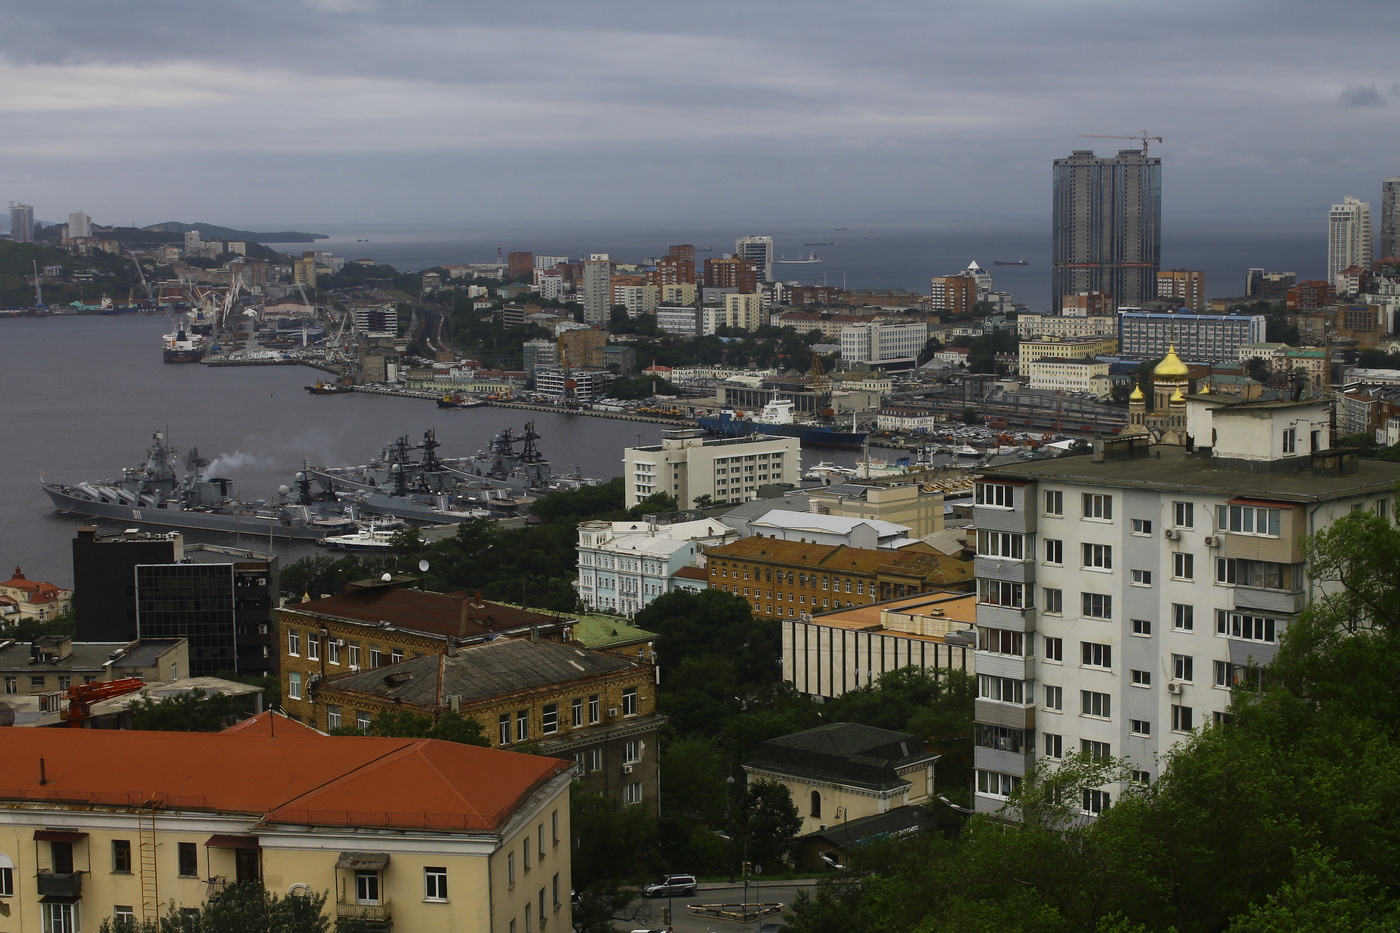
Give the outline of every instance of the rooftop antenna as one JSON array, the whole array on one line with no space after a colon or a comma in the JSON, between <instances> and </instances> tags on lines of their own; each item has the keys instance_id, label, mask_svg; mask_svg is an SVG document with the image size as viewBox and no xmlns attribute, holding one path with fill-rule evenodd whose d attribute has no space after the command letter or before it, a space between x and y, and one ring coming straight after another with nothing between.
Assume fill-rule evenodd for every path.
<instances>
[{"instance_id":1,"label":"rooftop antenna","mask_svg":"<svg viewBox=\"0 0 1400 933\"><path fill-rule=\"evenodd\" d=\"M1159 143L1163 142L1163 138L1159 136L1149 136L1145 130L1141 134L1124 136L1116 135L1076 134L1078 138L1096 138L1129 139L1140 140L1142 144L1142 155L1148 155L1148 140L1160 142Z\"/></svg>"}]
</instances>

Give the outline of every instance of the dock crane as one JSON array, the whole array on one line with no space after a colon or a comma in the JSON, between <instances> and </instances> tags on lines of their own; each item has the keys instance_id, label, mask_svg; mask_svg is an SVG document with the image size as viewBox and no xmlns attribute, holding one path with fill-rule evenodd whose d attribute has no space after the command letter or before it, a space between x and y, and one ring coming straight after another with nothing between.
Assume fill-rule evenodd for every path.
<instances>
[{"instance_id":1,"label":"dock crane","mask_svg":"<svg viewBox=\"0 0 1400 933\"><path fill-rule=\"evenodd\" d=\"M1143 134L1133 135L1108 135L1086 134L1076 134L1077 138L1094 138L1127 139L1140 140L1142 144L1142 154L1148 155L1148 142L1151 141L1163 142L1163 138L1159 136L1149 136L1144 129Z\"/></svg>"}]
</instances>

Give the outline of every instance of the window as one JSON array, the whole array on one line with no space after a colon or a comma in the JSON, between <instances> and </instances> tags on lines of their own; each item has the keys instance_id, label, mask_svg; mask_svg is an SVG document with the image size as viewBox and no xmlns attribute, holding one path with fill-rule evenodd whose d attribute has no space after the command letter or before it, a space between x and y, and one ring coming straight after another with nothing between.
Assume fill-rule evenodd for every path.
<instances>
[{"instance_id":1,"label":"window","mask_svg":"<svg viewBox=\"0 0 1400 933\"><path fill-rule=\"evenodd\" d=\"M1045 707L1050 710L1060 711L1063 707L1062 692L1062 688L1058 686L1049 686L1048 684L1045 688Z\"/></svg>"},{"instance_id":2,"label":"window","mask_svg":"<svg viewBox=\"0 0 1400 933\"><path fill-rule=\"evenodd\" d=\"M623 803L625 806L640 803L642 800L642 786L640 782L634 782L623 785Z\"/></svg>"},{"instance_id":3,"label":"window","mask_svg":"<svg viewBox=\"0 0 1400 933\"><path fill-rule=\"evenodd\" d=\"M1111 747L1109 743L1085 739L1081 739L1081 751L1095 759L1106 759L1111 758Z\"/></svg>"},{"instance_id":4,"label":"window","mask_svg":"<svg viewBox=\"0 0 1400 933\"><path fill-rule=\"evenodd\" d=\"M1105 620L1110 620L1112 616L1111 609L1112 597L1108 595L1088 593L1082 593L1082 615L1087 618Z\"/></svg>"},{"instance_id":5,"label":"window","mask_svg":"<svg viewBox=\"0 0 1400 933\"><path fill-rule=\"evenodd\" d=\"M112 864L112 873L130 873L132 869L130 840L115 839L111 841Z\"/></svg>"},{"instance_id":6,"label":"window","mask_svg":"<svg viewBox=\"0 0 1400 933\"><path fill-rule=\"evenodd\" d=\"M1111 695L1104 693L1089 691L1081 691L1081 715L1105 718L1111 718Z\"/></svg>"},{"instance_id":7,"label":"window","mask_svg":"<svg viewBox=\"0 0 1400 933\"><path fill-rule=\"evenodd\" d=\"M1225 610L1217 610L1216 634L1235 638L1272 643L1276 640L1278 621L1272 618L1235 613L1231 613Z\"/></svg>"},{"instance_id":8,"label":"window","mask_svg":"<svg viewBox=\"0 0 1400 933\"><path fill-rule=\"evenodd\" d=\"M516 882L515 856L513 852L508 852L506 857L507 867L508 882L512 887Z\"/></svg>"},{"instance_id":9,"label":"window","mask_svg":"<svg viewBox=\"0 0 1400 933\"><path fill-rule=\"evenodd\" d=\"M1232 533L1273 537L1280 537L1281 509L1233 504L1217 506L1217 525L1220 530Z\"/></svg>"},{"instance_id":10,"label":"window","mask_svg":"<svg viewBox=\"0 0 1400 933\"><path fill-rule=\"evenodd\" d=\"M1173 501L1173 512L1174 524L1180 528L1194 528L1194 504L1190 502L1180 501Z\"/></svg>"},{"instance_id":11,"label":"window","mask_svg":"<svg viewBox=\"0 0 1400 933\"><path fill-rule=\"evenodd\" d=\"M1186 604L1172 604L1173 622L1173 629L1177 631L1194 631L1194 606Z\"/></svg>"},{"instance_id":12,"label":"window","mask_svg":"<svg viewBox=\"0 0 1400 933\"><path fill-rule=\"evenodd\" d=\"M522 848L522 864L524 869L528 872L532 866L532 847L528 838L523 841Z\"/></svg>"},{"instance_id":13,"label":"window","mask_svg":"<svg viewBox=\"0 0 1400 933\"><path fill-rule=\"evenodd\" d=\"M1193 657L1177 654L1172 654L1172 666L1174 679L1185 682L1193 682Z\"/></svg>"},{"instance_id":14,"label":"window","mask_svg":"<svg viewBox=\"0 0 1400 933\"><path fill-rule=\"evenodd\" d=\"M600 722L600 695L589 695L588 702L588 720L590 724L596 724Z\"/></svg>"},{"instance_id":15,"label":"window","mask_svg":"<svg viewBox=\"0 0 1400 933\"><path fill-rule=\"evenodd\" d=\"M4 676L4 693L10 695L14 695L18 693L18 678L14 676Z\"/></svg>"},{"instance_id":16,"label":"window","mask_svg":"<svg viewBox=\"0 0 1400 933\"><path fill-rule=\"evenodd\" d=\"M58 689L61 691L66 691L72 687L72 680L71 676L65 675L60 675L57 677Z\"/></svg>"},{"instance_id":17,"label":"window","mask_svg":"<svg viewBox=\"0 0 1400 933\"><path fill-rule=\"evenodd\" d=\"M330 664L340 665L341 661L341 648L342 640L337 638L329 638L327 644L328 660Z\"/></svg>"},{"instance_id":18,"label":"window","mask_svg":"<svg viewBox=\"0 0 1400 933\"><path fill-rule=\"evenodd\" d=\"M1046 660L1061 662L1063 661L1063 638L1045 636L1043 640L1044 648L1044 655Z\"/></svg>"},{"instance_id":19,"label":"window","mask_svg":"<svg viewBox=\"0 0 1400 933\"><path fill-rule=\"evenodd\" d=\"M589 771L598 771L602 769L602 762L603 760L602 749L598 748L588 750Z\"/></svg>"},{"instance_id":20,"label":"window","mask_svg":"<svg viewBox=\"0 0 1400 933\"><path fill-rule=\"evenodd\" d=\"M309 660L320 660L320 638L316 633L307 632L307 656Z\"/></svg>"},{"instance_id":21,"label":"window","mask_svg":"<svg viewBox=\"0 0 1400 933\"><path fill-rule=\"evenodd\" d=\"M552 843L557 846L560 840L559 831L559 810L553 810L551 816Z\"/></svg>"},{"instance_id":22,"label":"window","mask_svg":"<svg viewBox=\"0 0 1400 933\"><path fill-rule=\"evenodd\" d=\"M1018 609L1029 608L1025 604L1025 590L1023 584L1011 582L986 579L979 579L979 602L990 605L1001 606Z\"/></svg>"},{"instance_id":23,"label":"window","mask_svg":"<svg viewBox=\"0 0 1400 933\"><path fill-rule=\"evenodd\" d=\"M1152 586L1152 574L1150 570L1143 570L1135 569L1131 571L1132 575L1132 584L1138 586Z\"/></svg>"},{"instance_id":24,"label":"window","mask_svg":"<svg viewBox=\"0 0 1400 933\"><path fill-rule=\"evenodd\" d=\"M991 675L978 675L979 687L979 696L984 699L994 700L999 702L1024 703L1024 682L1018 679Z\"/></svg>"},{"instance_id":25,"label":"window","mask_svg":"<svg viewBox=\"0 0 1400 933\"><path fill-rule=\"evenodd\" d=\"M291 656L300 656L300 631L288 629L288 654Z\"/></svg>"},{"instance_id":26,"label":"window","mask_svg":"<svg viewBox=\"0 0 1400 933\"><path fill-rule=\"evenodd\" d=\"M302 675L298 672L291 672L288 676L288 695L290 699L298 700L302 699Z\"/></svg>"},{"instance_id":27,"label":"window","mask_svg":"<svg viewBox=\"0 0 1400 933\"><path fill-rule=\"evenodd\" d=\"M1112 519L1112 497L1104 494L1092 494L1084 493L1082 497L1082 517L1089 519L1108 521Z\"/></svg>"},{"instance_id":28,"label":"window","mask_svg":"<svg viewBox=\"0 0 1400 933\"><path fill-rule=\"evenodd\" d=\"M183 877L198 877L197 846L192 842L178 842L177 850L178 874Z\"/></svg>"},{"instance_id":29,"label":"window","mask_svg":"<svg viewBox=\"0 0 1400 933\"><path fill-rule=\"evenodd\" d=\"M1044 539L1044 545L1045 563L1050 564L1059 565L1063 564L1063 541L1058 539Z\"/></svg>"},{"instance_id":30,"label":"window","mask_svg":"<svg viewBox=\"0 0 1400 933\"><path fill-rule=\"evenodd\" d=\"M638 688L634 687L628 687L623 690L622 699L622 715L627 716L634 716L638 714Z\"/></svg>"},{"instance_id":31,"label":"window","mask_svg":"<svg viewBox=\"0 0 1400 933\"><path fill-rule=\"evenodd\" d=\"M624 764L630 764L640 761L640 742L636 740L629 740L624 745Z\"/></svg>"},{"instance_id":32,"label":"window","mask_svg":"<svg viewBox=\"0 0 1400 933\"><path fill-rule=\"evenodd\" d=\"M333 705L326 706L327 714L327 730L332 731L341 728L342 722L342 714L341 707Z\"/></svg>"},{"instance_id":33,"label":"window","mask_svg":"<svg viewBox=\"0 0 1400 933\"><path fill-rule=\"evenodd\" d=\"M1134 669L1130 671L1130 682L1133 686L1146 688L1151 686L1152 678L1152 672L1148 670L1140 670Z\"/></svg>"},{"instance_id":34,"label":"window","mask_svg":"<svg viewBox=\"0 0 1400 933\"><path fill-rule=\"evenodd\" d=\"M115 905L113 909L113 921L120 921L125 920L135 922L134 905Z\"/></svg>"},{"instance_id":35,"label":"window","mask_svg":"<svg viewBox=\"0 0 1400 933\"><path fill-rule=\"evenodd\" d=\"M999 532L979 531L977 536L979 552L982 556L1021 560L1024 556L1024 546L1025 536L1021 534ZM823 588L826 588L826 578L823 578Z\"/></svg>"},{"instance_id":36,"label":"window","mask_svg":"<svg viewBox=\"0 0 1400 933\"><path fill-rule=\"evenodd\" d=\"M1063 515L1063 492L1056 490L1047 490L1044 494L1044 513L1048 515L1059 516Z\"/></svg>"},{"instance_id":37,"label":"window","mask_svg":"<svg viewBox=\"0 0 1400 933\"><path fill-rule=\"evenodd\" d=\"M524 908L523 920L525 929L528 933L532 928L532 905L527 903Z\"/></svg>"},{"instance_id":38,"label":"window","mask_svg":"<svg viewBox=\"0 0 1400 933\"><path fill-rule=\"evenodd\" d=\"M516 735L516 741L527 741L529 738L529 715L528 710L520 710L515 713Z\"/></svg>"},{"instance_id":39,"label":"window","mask_svg":"<svg viewBox=\"0 0 1400 933\"><path fill-rule=\"evenodd\" d=\"M561 903L560 898L560 880L557 872L552 879L552 902L556 910L557 910Z\"/></svg>"},{"instance_id":40,"label":"window","mask_svg":"<svg viewBox=\"0 0 1400 933\"><path fill-rule=\"evenodd\" d=\"M1014 507L1014 487L1005 483L978 482L975 489L975 505L1010 509Z\"/></svg>"},{"instance_id":41,"label":"window","mask_svg":"<svg viewBox=\"0 0 1400 933\"><path fill-rule=\"evenodd\" d=\"M1043 734L1044 742L1044 754L1046 758L1059 759L1063 757L1063 738L1061 735L1046 733Z\"/></svg>"},{"instance_id":42,"label":"window","mask_svg":"<svg viewBox=\"0 0 1400 933\"><path fill-rule=\"evenodd\" d=\"M1192 708L1173 704L1171 708L1171 727L1173 731L1188 732L1193 729L1193 713Z\"/></svg>"},{"instance_id":43,"label":"window","mask_svg":"<svg viewBox=\"0 0 1400 933\"><path fill-rule=\"evenodd\" d=\"M813 790L810 794L810 803L809 816L815 818L820 818L822 814L821 799L820 791Z\"/></svg>"},{"instance_id":44,"label":"window","mask_svg":"<svg viewBox=\"0 0 1400 933\"><path fill-rule=\"evenodd\" d=\"M1020 657L1024 656L1024 634L1004 629L982 627L977 630L978 650L999 654L1010 655Z\"/></svg>"},{"instance_id":45,"label":"window","mask_svg":"<svg viewBox=\"0 0 1400 933\"><path fill-rule=\"evenodd\" d=\"M1082 808L1084 813L1096 815L1109 808L1111 800L1108 792L1100 790L1085 788L1082 794Z\"/></svg>"},{"instance_id":46,"label":"window","mask_svg":"<svg viewBox=\"0 0 1400 933\"><path fill-rule=\"evenodd\" d=\"M1300 580L1304 577L1294 566L1276 562L1241 559L1216 558L1215 583L1270 589L1287 590L1294 590L1294 580Z\"/></svg>"},{"instance_id":47,"label":"window","mask_svg":"<svg viewBox=\"0 0 1400 933\"><path fill-rule=\"evenodd\" d=\"M547 735L557 733L559 728L558 704L548 704L543 707L542 712L541 733Z\"/></svg>"},{"instance_id":48,"label":"window","mask_svg":"<svg viewBox=\"0 0 1400 933\"><path fill-rule=\"evenodd\" d=\"M392 648L390 654L391 663L400 663L404 658L404 651L400 648Z\"/></svg>"},{"instance_id":49,"label":"window","mask_svg":"<svg viewBox=\"0 0 1400 933\"><path fill-rule=\"evenodd\" d=\"M13 867L7 865L0 868L0 897L10 897L14 895L13 880Z\"/></svg>"},{"instance_id":50,"label":"window","mask_svg":"<svg viewBox=\"0 0 1400 933\"><path fill-rule=\"evenodd\" d=\"M1081 663L1085 666L1104 668L1111 668L1111 646L1106 644L1087 642L1081 642Z\"/></svg>"},{"instance_id":51,"label":"window","mask_svg":"<svg viewBox=\"0 0 1400 933\"><path fill-rule=\"evenodd\" d=\"M1152 623L1150 620L1138 619L1132 619L1132 634L1136 636L1151 636L1152 632Z\"/></svg>"},{"instance_id":52,"label":"window","mask_svg":"<svg viewBox=\"0 0 1400 933\"><path fill-rule=\"evenodd\" d=\"M1231 688L1238 683L1237 674L1239 669L1229 662L1217 660L1213 662L1213 685L1217 687Z\"/></svg>"},{"instance_id":53,"label":"window","mask_svg":"<svg viewBox=\"0 0 1400 933\"><path fill-rule=\"evenodd\" d=\"M369 653L369 660L371 668L376 668L382 665L382 650L377 646L371 646Z\"/></svg>"},{"instance_id":54,"label":"window","mask_svg":"<svg viewBox=\"0 0 1400 933\"><path fill-rule=\"evenodd\" d=\"M571 725L576 728L583 726L583 697L576 697L571 700Z\"/></svg>"},{"instance_id":55,"label":"window","mask_svg":"<svg viewBox=\"0 0 1400 933\"><path fill-rule=\"evenodd\" d=\"M371 717L369 713L365 711L356 711L356 728L363 733L369 730L371 722Z\"/></svg>"},{"instance_id":56,"label":"window","mask_svg":"<svg viewBox=\"0 0 1400 933\"><path fill-rule=\"evenodd\" d=\"M1144 736L1150 736L1151 732L1151 725L1149 721L1144 720L1130 719L1130 732L1135 735Z\"/></svg>"},{"instance_id":57,"label":"window","mask_svg":"<svg viewBox=\"0 0 1400 933\"><path fill-rule=\"evenodd\" d=\"M433 901L447 901L447 871L446 867L424 867L424 879L425 899Z\"/></svg>"},{"instance_id":58,"label":"window","mask_svg":"<svg viewBox=\"0 0 1400 933\"><path fill-rule=\"evenodd\" d=\"M1063 611L1063 590L1056 588L1047 588L1042 588L1043 602L1043 612L1047 614L1060 615Z\"/></svg>"},{"instance_id":59,"label":"window","mask_svg":"<svg viewBox=\"0 0 1400 933\"><path fill-rule=\"evenodd\" d=\"M356 903L363 905L378 905L380 901L380 874L376 871L356 871Z\"/></svg>"},{"instance_id":60,"label":"window","mask_svg":"<svg viewBox=\"0 0 1400 933\"><path fill-rule=\"evenodd\" d=\"M31 675L29 679L30 687L33 688L41 688L45 687L47 680L46 675Z\"/></svg>"},{"instance_id":61,"label":"window","mask_svg":"<svg viewBox=\"0 0 1400 933\"><path fill-rule=\"evenodd\" d=\"M1194 578L1194 564L1193 555L1189 553L1175 552L1173 556L1173 579L1190 580Z\"/></svg>"},{"instance_id":62,"label":"window","mask_svg":"<svg viewBox=\"0 0 1400 933\"><path fill-rule=\"evenodd\" d=\"M44 925L44 933L77 933L78 905L74 903L41 903L41 914Z\"/></svg>"},{"instance_id":63,"label":"window","mask_svg":"<svg viewBox=\"0 0 1400 933\"><path fill-rule=\"evenodd\" d=\"M1131 533L1135 535L1150 536L1152 532L1152 521L1143 519L1133 519L1131 522Z\"/></svg>"},{"instance_id":64,"label":"window","mask_svg":"<svg viewBox=\"0 0 1400 933\"><path fill-rule=\"evenodd\" d=\"M1002 797L1008 797L1021 785L1022 779L1018 776L983 770L978 770L977 775L978 794Z\"/></svg>"},{"instance_id":65,"label":"window","mask_svg":"<svg viewBox=\"0 0 1400 933\"><path fill-rule=\"evenodd\" d=\"M1290 427L1283 432L1282 437L1282 453L1287 454L1291 454L1296 453L1297 441L1297 429Z\"/></svg>"},{"instance_id":66,"label":"window","mask_svg":"<svg viewBox=\"0 0 1400 933\"><path fill-rule=\"evenodd\" d=\"M546 854L544 842L544 827L542 823L537 826L537 846L538 858L542 861Z\"/></svg>"},{"instance_id":67,"label":"window","mask_svg":"<svg viewBox=\"0 0 1400 933\"><path fill-rule=\"evenodd\" d=\"M360 666L360 644L357 642L350 642L348 646L348 655L347 659L350 666L357 668Z\"/></svg>"},{"instance_id":68,"label":"window","mask_svg":"<svg viewBox=\"0 0 1400 933\"><path fill-rule=\"evenodd\" d=\"M1084 543L1082 547L1082 564L1085 569L1108 570L1112 568L1112 547L1107 545Z\"/></svg>"}]
</instances>

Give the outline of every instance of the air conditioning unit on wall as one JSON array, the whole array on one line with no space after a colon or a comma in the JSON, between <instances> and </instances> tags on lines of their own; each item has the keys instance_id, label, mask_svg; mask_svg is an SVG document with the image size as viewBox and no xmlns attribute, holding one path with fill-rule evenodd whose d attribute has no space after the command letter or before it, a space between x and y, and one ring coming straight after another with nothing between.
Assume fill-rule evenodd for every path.
<instances>
[{"instance_id":1,"label":"air conditioning unit on wall","mask_svg":"<svg viewBox=\"0 0 1400 933\"><path fill-rule=\"evenodd\" d=\"M1183 685L1178 682L1169 682L1167 685L1168 694L1179 695L1183 692Z\"/></svg>"}]
</instances>

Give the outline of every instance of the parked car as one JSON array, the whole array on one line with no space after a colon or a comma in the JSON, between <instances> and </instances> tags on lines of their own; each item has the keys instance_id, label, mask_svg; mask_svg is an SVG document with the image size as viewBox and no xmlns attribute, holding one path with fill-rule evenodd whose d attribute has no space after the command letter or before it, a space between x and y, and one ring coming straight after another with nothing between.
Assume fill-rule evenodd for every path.
<instances>
[{"instance_id":1,"label":"parked car","mask_svg":"<svg viewBox=\"0 0 1400 933\"><path fill-rule=\"evenodd\" d=\"M697 892L697 883L694 875L684 874L666 874L659 883L646 885L641 888L641 895L651 898L682 895L680 896L692 895Z\"/></svg>"}]
</instances>

